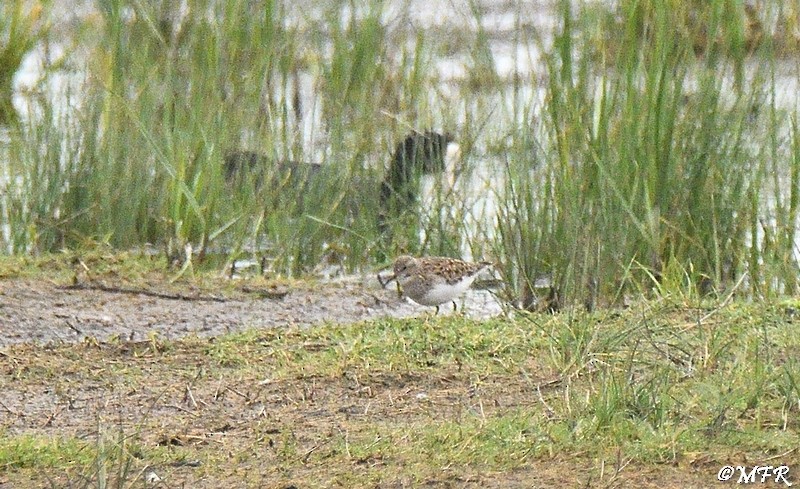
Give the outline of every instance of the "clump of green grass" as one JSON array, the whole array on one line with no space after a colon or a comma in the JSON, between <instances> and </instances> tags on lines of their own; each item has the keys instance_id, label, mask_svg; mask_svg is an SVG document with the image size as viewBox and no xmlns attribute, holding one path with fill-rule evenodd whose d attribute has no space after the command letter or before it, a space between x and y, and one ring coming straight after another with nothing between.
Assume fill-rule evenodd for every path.
<instances>
[{"instance_id":1,"label":"clump of green grass","mask_svg":"<svg viewBox=\"0 0 800 489\"><path fill-rule=\"evenodd\" d=\"M31 5L21 0L13 0L0 6L0 126L5 126L18 121L18 115L12 103L13 83L13 77L18 70L24 57L38 42L46 37L48 29L41 22L42 12L49 6L49 2L35 2Z\"/></svg>"},{"instance_id":2,"label":"clump of green grass","mask_svg":"<svg viewBox=\"0 0 800 489\"><path fill-rule=\"evenodd\" d=\"M254 248L269 255L272 270L296 275L312 270L333 248L352 269L386 254L376 228L378 185L394 142L412 127L438 126L422 96L427 84L425 37L420 34L413 45L403 42L405 33L386 27L380 2L347 10L338 4L321 6L322 18L293 26L283 2L269 2L258 8L247 2L200 2L183 12L175 5L127 5L115 0L99 4L100 17L86 20L96 23L82 41L93 46L86 65L89 75L79 98L67 92L63 104L80 103L82 111L55 111L50 101L43 101L43 116L31 121L10 144L11 179L7 212L10 229L9 249L15 253L51 251L90 240L125 249L150 243L163 248L171 261L190 244L198 255L221 250L235 258ZM329 175L303 187L287 182L260 186L252 179L235 185L223 179L222 158L231 150L251 150L279 160L324 162ZM299 92L303 77L319 75L311 102L320 106L324 125L312 129L314 141L326 149L307 148L303 135L316 120L305 120ZM393 44L402 45L399 53L389 48Z\"/></svg>"},{"instance_id":3,"label":"clump of green grass","mask_svg":"<svg viewBox=\"0 0 800 489\"><path fill-rule=\"evenodd\" d=\"M93 459L92 453L87 449L86 444L75 439L57 439L45 438L32 435L25 435L16 437L10 437L4 436L0 441L0 465L7 470L16 470L26 468L62 467L77 464L89 465Z\"/></svg>"},{"instance_id":4,"label":"clump of green grass","mask_svg":"<svg viewBox=\"0 0 800 489\"><path fill-rule=\"evenodd\" d=\"M798 266L791 257L795 230L792 198L777 190L786 186L765 180L772 174L795 173L796 161L777 139L786 114L775 109L774 55L765 49L747 84L737 82L741 58L707 55L698 60L689 40L673 27L674 13L664 2L645 2L646 15L628 4L614 33L606 31L599 46L589 17L574 14L568 2L560 2L561 26L552 48L545 52L548 82L543 117L529 130L544 137L533 161L527 152L509 155L507 200L501 204L500 248L507 253L506 274L517 298L527 306L535 303L536 282L546 276L555 307L581 302L590 307L653 291L700 295L730 290L746 277L751 292L758 295L792 289ZM763 234L787 237L774 244L785 261L782 266L762 252ZM767 259L774 268L767 272L762 265ZM767 203L771 198L779 204L775 210ZM722 16L729 15L709 9L708 14ZM765 217L774 212L775 222Z\"/></svg>"},{"instance_id":5,"label":"clump of green grass","mask_svg":"<svg viewBox=\"0 0 800 489\"><path fill-rule=\"evenodd\" d=\"M111 0L99 4L100 15L82 40L93 45L85 65L89 75L79 98L65 93L66 105L79 103L81 111L57 111L53 101L41 100L41 115L15 132L8 147L9 172L2 212L8 224L4 246L10 253L35 253L99 242L124 250L150 243L164 250L168 263L187 263L187 243L198 257L224 252L228 263L250 253L276 273L300 275L332 262L353 270L381 264L397 252L481 256L491 247L502 266L512 300L533 308L547 293L551 309L578 303L593 306L622 302L635 295L680 293L692 297L735 290L760 297L796 290L797 130L786 132L796 117L776 105L777 41L765 35L755 40L752 29L773 11L751 13L750 7L704 2L621 2L615 9L558 2L553 14L562 19L551 46L543 34L520 28L513 42L538 44L544 53L544 104L523 87L519 74L506 81L499 75L480 9L473 9L478 31L463 48L469 56L468 81L451 101L430 69L439 54L455 48L420 31L413 39L386 18L382 2L346 8L339 4L320 6L318 17L295 24L284 3L198 2L185 12L172 4L127 6ZM472 147L496 148L504 164L486 187L499 198L497 222L480 222L459 192L440 190L427 215L389 242L377 230L378 186L394 142L411 129L444 128L458 118L465 157L462 175L469 176ZM261 186L254 177L233 185L225 180L221 163L229 150L257 151L271 158L323 162L330 175L304 186L285 181ZM305 120L300 90L310 80L321 119ZM706 23L721 33L697 43ZM778 8L782 24L794 10Z\"/></svg>"},{"instance_id":6,"label":"clump of green grass","mask_svg":"<svg viewBox=\"0 0 800 489\"><path fill-rule=\"evenodd\" d=\"M91 488L95 487L114 488L129 487L130 484L146 481L149 474L148 467L137 460L146 457L157 456L161 449L146 451L121 430L114 432L100 431L93 441L79 438L60 438L44 437L33 435L11 436L0 439L0 464L6 471L19 472L37 471L34 479L46 487L62 487L66 483L71 487Z\"/></svg>"}]
</instances>

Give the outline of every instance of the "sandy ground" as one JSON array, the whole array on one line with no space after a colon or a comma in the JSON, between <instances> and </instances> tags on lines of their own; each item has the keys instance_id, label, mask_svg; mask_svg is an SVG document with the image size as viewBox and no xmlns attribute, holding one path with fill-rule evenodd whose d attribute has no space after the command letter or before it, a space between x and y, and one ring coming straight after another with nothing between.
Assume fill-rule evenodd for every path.
<instances>
[{"instance_id":1,"label":"sandy ground","mask_svg":"<svg viewBox=\"0 0 800 489\"><path fill-rule=\"evenodd\" d=\"M399 298L394 288L381 289L374 277L350 277L333 282L294 287L289 286L260 290L245 289L226 295L197 290L165 291L161 286L125 288L102 290L91 285L75 289L45 281L19 280L0 281L0 347L17 343L75 342L91 337L103 342L116 337L124 340L139 341L152 334L171 339L188 335L211 336L253 328L277 327L291 325L311 325L323 322L348 323L383 317L413 317L431 313L433 308L423 307ZM481 317L502 313L498 301L487 291L471 290L463 298L466 315ZM453 313L443 305L442 314Z\"/></svg>"}]
</instances>

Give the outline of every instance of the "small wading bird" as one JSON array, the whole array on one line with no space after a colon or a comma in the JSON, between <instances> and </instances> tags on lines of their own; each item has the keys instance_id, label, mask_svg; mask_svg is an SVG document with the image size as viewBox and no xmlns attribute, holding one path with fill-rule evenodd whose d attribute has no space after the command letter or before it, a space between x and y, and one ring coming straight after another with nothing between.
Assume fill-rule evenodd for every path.
<instances>
[{"instance_id":1,"label":"small wading bird","mask_svg":"<svg viewBox=\"0 0 800 489\"><path fill-rule=\"evenodd\" d=\"M415 258L407 255L403 255L396 258L393 268L394 274L384 281L379 276L379 280L383 286L394 280L397 282L399 291L420 305L435 306L437 315L441 304L452 301L455 311L457 307L454 300L468 289L482 270L493 265L489 262L480 262L474 263L446 257L427 257Z\"/></svg>"}]
</instances>

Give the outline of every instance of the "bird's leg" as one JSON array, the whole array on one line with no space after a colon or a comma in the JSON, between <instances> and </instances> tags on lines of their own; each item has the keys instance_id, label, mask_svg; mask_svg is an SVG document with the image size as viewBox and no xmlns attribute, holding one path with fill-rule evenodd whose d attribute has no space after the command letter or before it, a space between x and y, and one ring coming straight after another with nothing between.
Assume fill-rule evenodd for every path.
<instances>
[{"instance_id":1,"label":"bird's leg","mask_svg":"<svg viewBox=\"0 0 800 489\"><path fill-rule=\"evenodd\" d=\"M438 315L439 311L439 305L436 305L435 308L435 314L433 315Z\"/></svg>"},{"instance_id":2,"label":"bird's leg","mask_svg":"<svg viewBox=\"0 0 800 489\"><path fill-rule=\"evenodd\" d=\"M397 281L397 288L398 298L402 298L403 296L402 288L399 281Z\"/></svg>"},{"instance_id":3,"label":"bird's leg","mask_svg":"<svg viewBox=\"0 0 800 489\"><path fill-rule=\"evenodd\" d=\"M455 300L452 301L453 307L453 311L456 312L457 310L457 304Z\"/></svg>"}]
</instances>

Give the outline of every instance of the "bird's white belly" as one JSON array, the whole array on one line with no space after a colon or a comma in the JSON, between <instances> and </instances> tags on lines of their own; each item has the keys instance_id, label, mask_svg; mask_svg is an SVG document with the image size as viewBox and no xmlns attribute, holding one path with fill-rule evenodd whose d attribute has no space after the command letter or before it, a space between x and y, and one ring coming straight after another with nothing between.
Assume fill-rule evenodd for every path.
<instances>
[{"instance_id":1,"label":"bird's white belly","mask_svg":"<svg viewBox=\"0 0 800 489\"><path fill-rule=\"evenodd\" d=\"M423 295L418 298L411 298L422 305L434 306L451 301L466 291L470 286L475 277L471 277L451 285L444 282L435 285Z\"/></svg>"}]
</instances>

